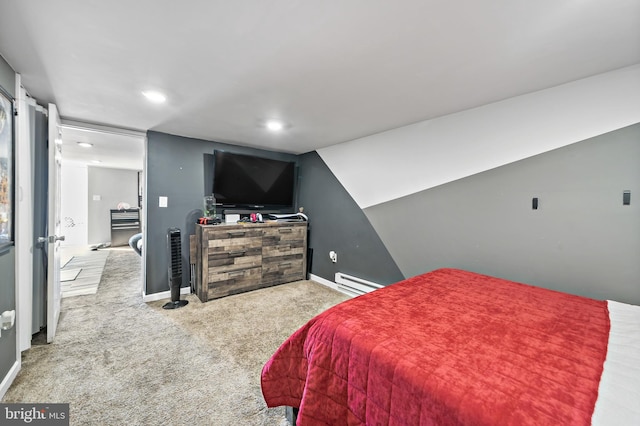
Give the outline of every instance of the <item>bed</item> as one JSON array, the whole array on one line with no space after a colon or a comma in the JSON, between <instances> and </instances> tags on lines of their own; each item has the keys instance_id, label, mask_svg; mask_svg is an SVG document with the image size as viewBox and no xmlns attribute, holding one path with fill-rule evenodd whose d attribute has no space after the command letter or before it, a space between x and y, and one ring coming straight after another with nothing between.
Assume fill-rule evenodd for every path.
<instances>
[{"instance_id":1,"label":"bed","mask_svg":"<svg viewBox=\"0 0 640 426\"><path fill-rule=\"evenodd\" d=\"M298 408L297 425L520 425L640 424L640 307L609 301L600 301L455 269L440 269L386 287L335 306L312 319L284 342L263 367L261 378L263 396L269 407L286 406Z\"/></svg>"}]
</instances>

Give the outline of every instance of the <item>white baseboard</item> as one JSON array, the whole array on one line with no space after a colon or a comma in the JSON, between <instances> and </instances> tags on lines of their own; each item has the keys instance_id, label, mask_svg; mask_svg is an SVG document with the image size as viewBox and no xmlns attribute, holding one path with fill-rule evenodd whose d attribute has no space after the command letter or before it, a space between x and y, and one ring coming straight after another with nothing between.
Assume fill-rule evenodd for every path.
<instances>
[{"instance_id":1,"label":"white baseboard","mask_svg":"<svg viewBox=\"0 0 640 426\"><path fill-rule=\"evenodd\" d=\"M9 371L0 385L0 399L1 401L5 394L6 393L16 377L20 369L20 361L15 361L15 362Z\"/></svg>"},{"instance_id":2,"label":"white baseboard","mask_svg":"<svg viewBox=\"0 0 640 426\"><path fill-rule=\"evenodd\" d=\"M168 291L160 292L147 295L148 294L143 294L143 302L148 303L146 302L151 302L166 299L171 299L171 290ZM192 293L190 287L181 287L180 291L180 295Z\"/></svg>"},{"instance_id":3,"label":"white baseboard","mask_svg":"<svg viewBox=\"0 0 640 426\"><path fill-rule=\"evenodd\" d=\"M354 298L354 294L343 291L336 283L313 274L309 274L309 279L313 281L328 287L339 292Z\"/></svg>"},{"instance_id":4,"label":"white baseboard","mask_svg":"<svg viewBox=\"0 0 640 426\"><path fill-rule=\"evenodd\" d=\"M315 282L328 287L332 289L352 297L355 295L341 290L336 283L313 274L309 274L309 279ZM155 293L147 295L143 293L143 303L151 302L171 298L171 291L165 291L163 292ZM190 287L181 287L180 294L190 294L191 292Z\"/></svg>"}]
</instances>

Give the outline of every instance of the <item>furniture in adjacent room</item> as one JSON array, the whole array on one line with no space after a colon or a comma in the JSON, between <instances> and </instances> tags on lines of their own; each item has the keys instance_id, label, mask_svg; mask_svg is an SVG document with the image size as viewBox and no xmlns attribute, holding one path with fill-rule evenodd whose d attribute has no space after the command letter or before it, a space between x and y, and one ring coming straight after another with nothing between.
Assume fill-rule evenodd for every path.
<instances>
[{"instance_id":1,"label":"furniture in adjacent room","mask_svg":"<svg viewBox=\"0 0 640 426\"><path fill-rule=\"evenodd\" d=\"M195 244L196 270L195 293L202 302L230 295L299 280L306 279L307 222L266 222L259 223L208 225L196 225L196 240Z\"/></svg>"},{"instance_id":2,"label":"furniture in adjacent room","mask_svg":"<svg viewBox=\"0 0 640 426\"><path fill-rule=\"evenodd\" d=\"M128 245L129 240L132 236L141 232L140 209L110 209L111 242L111 246L119 246Z\"/></svg>"}]
</instances>

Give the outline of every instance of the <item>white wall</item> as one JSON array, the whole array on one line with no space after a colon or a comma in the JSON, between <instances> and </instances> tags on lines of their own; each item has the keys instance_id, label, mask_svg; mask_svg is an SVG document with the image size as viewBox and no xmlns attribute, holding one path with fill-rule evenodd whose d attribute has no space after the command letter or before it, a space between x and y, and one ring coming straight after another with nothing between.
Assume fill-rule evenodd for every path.
<instances>
[{"instance_id":1,"label":"white wall","mask_svg":"<svg viewBox=\"0 0 640 426\"><path fill-rule=\"evenodd\" d=\"M16 180L17 194L15 194L16 204L15 224L16 240L16 277L18 297L18 346L20 351L31 348L32 304L33 261L34 231L33 187L32 152L32 134L33 128L28 108L28 104L35 106L35 102L28 100L25 89L21 85L21 75L16 75L17 106L19 110L25 112L18 115L16 122Z\"/></svg>"},{"instance_id":2,"label":"white wall","mask_svg":"<svg viewBox=\"0 0 640 426\"><path fill-rule=\"evenodd\" d=\"M65 236L65 240L62 244L66 246L88 246L88 168L86 164L63 160L61 175L61 209L62 231Z\"/></svg>"},{"instance_id":3,"label":"white wall","mask_svg":"<svg viewBox=\"0 0 640 426\"><path fill-rule=\"evenodd\" d=\"M574 143L640 122L640 64L618 70L446 116L429 120L318 150L320 156L362 209L408 195L471 175Z\"/></svg>"}]
</instances>

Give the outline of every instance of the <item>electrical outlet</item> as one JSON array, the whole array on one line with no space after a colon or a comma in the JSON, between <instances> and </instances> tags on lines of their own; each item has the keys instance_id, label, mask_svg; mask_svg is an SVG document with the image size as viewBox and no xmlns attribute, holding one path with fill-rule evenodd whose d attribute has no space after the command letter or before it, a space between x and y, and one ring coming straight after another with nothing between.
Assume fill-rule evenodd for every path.
<instances>
[{"instance_id":1,"label":"electrical outlet","mask_svg":"<svg viewBox=\"0 0 640 426\"><path fill-rule=\"evenodd\" d=\"M10 310L12 311L5 311L0 314L0 329L3 330L8 330L12 328L14 326L15 322L15 310Z\"/></svg>"},{"instance_id":2,"label":"electrical outlet","mask_svg":"<svg viewBox=\"0 0 640 426\"><path fill-rule=\"evenodd\" d=\"M337 253L334 251L330 251L329 253L329 257L333 263L337 263Z\"/></svg>"}]
</instances>

